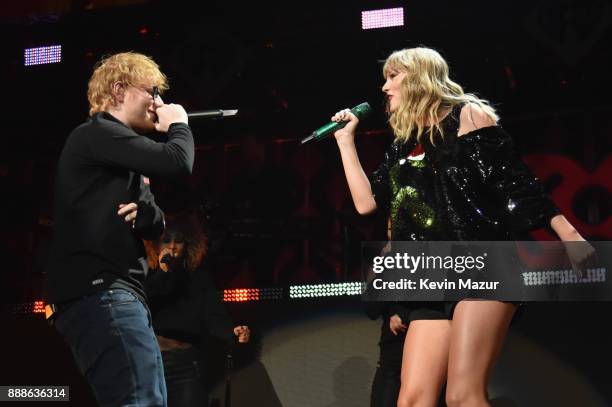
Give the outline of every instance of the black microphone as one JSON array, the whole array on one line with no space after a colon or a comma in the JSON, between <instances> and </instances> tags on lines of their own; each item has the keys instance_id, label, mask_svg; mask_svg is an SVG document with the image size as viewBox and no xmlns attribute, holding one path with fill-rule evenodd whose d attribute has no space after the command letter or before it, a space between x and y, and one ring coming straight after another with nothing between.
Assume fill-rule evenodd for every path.
<instances>
[{"instance_id":1,"label":"black microphone","mask_svg":"<svg viewBox=\"0 0 612 407\"><path fill-rule=\"evenodd\" d=\"M169 264L173 259L172 255L170 253L166 253L168 254L163 255L160 261L160 263Z\"/></svg>"},{"instance_id":2,"label":"black microphone","mask_svg":"<svg viewBox=\"0 0 612 407\"><path fill-rule=\"evenodd\" d=\"M236 115L239 109L228 110L216 109L210 110L196 111L187 113L188 119L207 118L211 118L228 117Z\"/></svg>"},{"instance_id":3,"label":"black microphone","mask_svg":"<svg viewBox=\"0 0 612 407\"><path fill-rule=\"evenodd\" d=\"M301 144L304 144L312 140L318 141L326 138L331 135L336 131L345 127L348 122L346 120L341 122L331 122L323 126L316 130L309 136L305 138L301 141ZM368 116L371 111L370 105L366 102L365 102L358 105L351 109L351 112L360 120Z\"/></svg>"}]
</instances>

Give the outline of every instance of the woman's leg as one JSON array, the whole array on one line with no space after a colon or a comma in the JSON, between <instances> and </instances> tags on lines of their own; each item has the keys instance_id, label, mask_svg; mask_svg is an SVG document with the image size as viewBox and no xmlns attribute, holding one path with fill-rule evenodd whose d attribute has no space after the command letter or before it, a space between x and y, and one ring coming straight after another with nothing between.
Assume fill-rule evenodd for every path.
<instances>
[{"instance_id":1,"label":"woman's leg","mask_svg":"<svg viewBox=\"0 0 612 407\"><path fill-rule=\"evenodd\" d=\"M440 391L446 376L451 333L451 320L415 320L410 323L405 340L402 361L400 394L397 403L397 407L432 407L437 405Z\"/></svg>"},{"instance_id":2,"label":"woman's leg","mask_svg":"<svg viewBox=\"0 0 612 407\"><path fill-rule=\"evenodd\" d=\"M191 348L187 349L177 349L162 352L163 357L165 380L166 380L168 400L168 407L200 407L208 405L206 389L201 379L199 363L199 352Z\"/></svg>"},{"instance_id":3,"label":"woman's leg","mask_svg":"<svg viewBox=\"0 0 612 407\"><path fill-rule=\"evenodd\" d=\"M490 407L487 398L487 386L490 374L503 343L511 320L517 308L514 304L497 301L477 300L465 300L457 303L452 322L452 330L449 355L446 400L448 407L468 406L473 407Z\"/></svg>"}]
</instances>

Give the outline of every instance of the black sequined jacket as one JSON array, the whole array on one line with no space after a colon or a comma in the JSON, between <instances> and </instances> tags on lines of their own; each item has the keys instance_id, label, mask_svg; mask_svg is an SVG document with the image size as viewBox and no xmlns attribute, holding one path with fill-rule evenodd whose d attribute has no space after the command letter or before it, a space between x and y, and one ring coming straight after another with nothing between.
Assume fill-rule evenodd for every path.
<instances>
[{"instance_id":1,"label":"black sequined jacket","mask_svg":"<svg viewBox=\"0 0 612 407\"><path fill-rule=\"evenodd\" d=\"M514 240L517 233L548 225L551 218L560 212L545 192L538 180L520 158L510 137L500 126L484 127L457 138L460 109L456 109L443 120L444 139L438 133L434 139L435 146L428 140L423 142L421 151L414 151L417 144L414 138L405 143L394 142L386 153L384 161L370 178L372 188L378 208L389 211L392 225L392 240Z\"/></svg>"}]
</instances>

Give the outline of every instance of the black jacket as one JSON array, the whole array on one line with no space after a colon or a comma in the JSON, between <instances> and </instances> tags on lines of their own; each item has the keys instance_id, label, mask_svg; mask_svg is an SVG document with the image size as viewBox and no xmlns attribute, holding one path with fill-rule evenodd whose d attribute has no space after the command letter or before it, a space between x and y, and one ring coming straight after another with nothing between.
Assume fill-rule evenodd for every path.
<instances>
[{"instance_id":1,"label":"black jacket","mask_svg":"<svg viewBox=\"0 0 612 407\"><path fill-rule=\"evenodd\" d=\"M151 271L145 282L145 288L149 306L153 317L153 326L156 333L165 337L198 345L210 335L222 340L227 344L232 344L234 336L231 319L222 301L221 295L218 291L209 272L201 268L191 272L180 265L175 265L167 272L157 269Z\"/></svg>"},{"instance_id":2,"label":"black jacket","mask_svg":"<svg viewBox=\"0 0 612 407\"><path fill-rule=\"evenodd\" d=\"M138 134L108 113L98 113L72 132L66 142L58 163L55 191L54 220L54 239L48 271L46 290L46 303L60 303L84 296L109 287L124 287L143 297L142 280L147 270L146 259L142 239L155 239L162 233L164 226L163 213L156 205L145 176L167 176L191 173L194 159L194 144L190 127L179 122L170 126L167 143L158 143ZM126 223L117 213L120 203L138 202L138 213L134 226Z\"/></svg>"},{"instance_id":3,"label":"black jacket","mask_svg":"<svg viewBox=\"0 0 612 407\"><path fill-rule=\"evenodd\" d=\"M511 138L500 126L484 127L457 138L459 109L455 109L443 122L444 140L437 134L434 147L428 140L423 142L424 159L420 155L408 157L417 145L414 139L406 143L394 142L386 154L384 161L370 178L377 206L390 212L392 227L392 240L468 240L476 241L514 240L516 234L547 225L552 217L560 213L541 185L521 159L515 148Z\"/></svg>"}]
</instances>

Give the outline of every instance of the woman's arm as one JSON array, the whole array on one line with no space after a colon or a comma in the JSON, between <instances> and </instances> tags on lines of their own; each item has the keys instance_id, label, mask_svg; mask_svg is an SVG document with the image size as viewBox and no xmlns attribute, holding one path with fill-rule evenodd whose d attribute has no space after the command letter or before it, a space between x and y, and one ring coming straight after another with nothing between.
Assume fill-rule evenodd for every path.
<instances>
[{"instance_id":1,"label":"woman's arm","mask_svg":"<svg viewBox=\"0 0 612 407\"><path fill-rule=\"evenodd\" d=\"M489 183L499 189L503 196L510 199L513 208L514 216L509 216L509 224L532 228L538 225L544 226L547 221L562 242L567 242L565 246L568 257L579 277L583 277L594 255L594 249L558 210L528 169L515 152L510 139L502 140L500 144L495 143L495 148L489 151L500 150L494 157L497 165L491 164L491 168L497 167L497 175L493 172ZM469 104L463 108L461 113L459 134L475 131L483 127L495 126L495 122L490 118L477 105ZM506 168L509 173L504 175L500 168ZM538 219L544 222L534 221ZM480 158L485 158L481 154Z\"/></svg>"},{"instance_id":2,"label":"woman's arm","mask_svg":"<svg viewBox=\"0 0 612 407\"><path fill-rule=\"evenodd\" d=\"M580 234L562 214L559 214L550 219L550 225L551 227L562 241L583 241L585 240Z\"/></svg>"},{"instance_id":3,"label":"woman's arm","mask_svg":"<svg viewBox=\"0 0 612 407\"><path fill-rule=\"evenodd\" d=\"M472 131L482 128L496 125L496 122L489 116L475 103L468 103L462 107L460 114L460 123L458 131L458 136L460 137Z\"/></svg>"},{"instance_id":4,"label":"woman's arm","mask_svg":"<svg viewBox=\"0 0 612 407\"><path fill-rule=\"evenodd\" d=\"M563 215L560 214L553 217L550 222L550 226L564 243L565 249L569 260L578 277L582 278L586 276L588 267L592 265L595 260L596 254L594 249L580 234Z\"/></svg>"},{"instance_id":5,"label":"woman's arm","mask_svg":"<svg viewBox=\"0 0 612 407\"><path fill-rule=\"evenodd\" d=\"M340 152L344 170L354 204L356 209L360 214L365 215L373 212L377 207L376 202L374 199L371 186L368 178L364 172L358 156L354 140L356 127L359 122L359 120L348 108L335 114L330 120L338 122L343 121L349 121L343 129L336 131L334 135L337 141Z\"/></svg>"}]
</instances>

